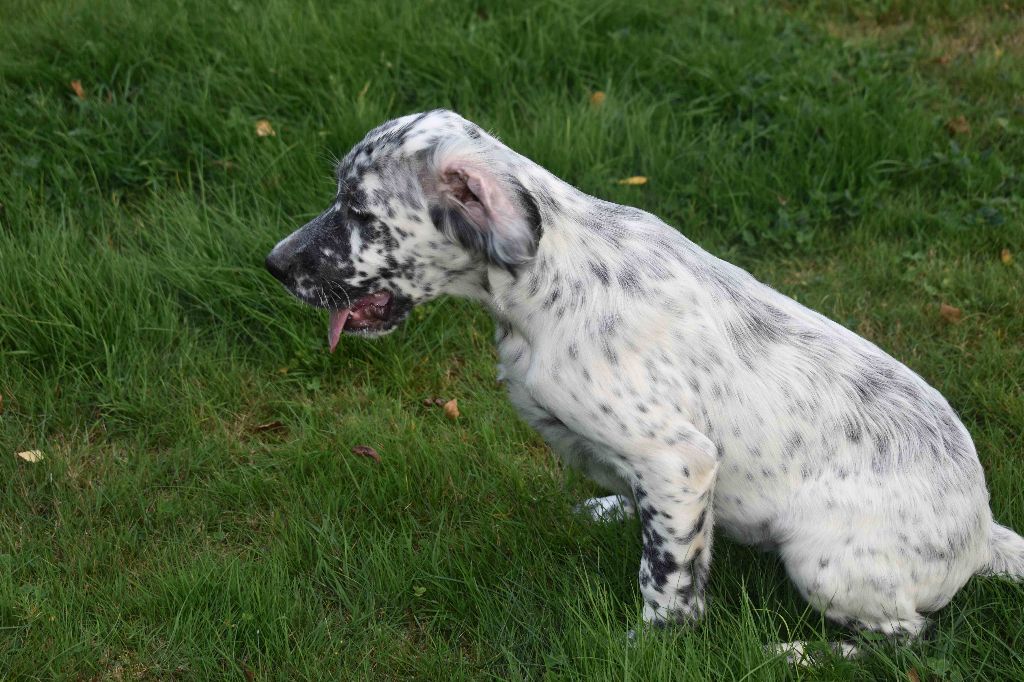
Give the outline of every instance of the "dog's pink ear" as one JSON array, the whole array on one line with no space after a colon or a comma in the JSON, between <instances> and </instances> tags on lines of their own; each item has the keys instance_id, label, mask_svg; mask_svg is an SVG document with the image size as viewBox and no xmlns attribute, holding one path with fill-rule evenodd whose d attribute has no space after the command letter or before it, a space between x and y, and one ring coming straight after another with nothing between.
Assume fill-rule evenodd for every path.
<instances>
[{"instance_id":1,"label":"dog's pink ear","mask_svg":"<svg viewBox=\"0 0 1024 682\"><path fill-rule=\"evenodd\" d=\"M536 202L526 189L517 180L494 171L478 160L466 157L443 160L438 168L436 180L436 204L431 207L431 218L438 228L466 248L482 255L493 264L511 271L534 256L540 236L540 217Z\"/></svg>"}]
</instances>

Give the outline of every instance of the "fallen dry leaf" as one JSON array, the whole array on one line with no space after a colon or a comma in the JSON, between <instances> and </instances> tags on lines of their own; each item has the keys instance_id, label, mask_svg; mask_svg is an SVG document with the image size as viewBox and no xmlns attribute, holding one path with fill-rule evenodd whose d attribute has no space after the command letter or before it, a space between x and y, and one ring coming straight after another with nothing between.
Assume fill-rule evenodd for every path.
<instances>
[{"instance_id":1,"label":"fallen dry leaf","mask_svg":"<svg viewBox=\"0 0 1024 682\"><path fill-rule=\"evenodd\" d=\"M460 415L457 402L457 399L452 399L445 403L444 404L443 409L446 417L450 419L457 419Z\"/></svg>"},{"instance_id":2,"label":"fallen dry leaf","mask_svg":"<svg viewBox=\"0 0 1024 682\"><path fill-rule=\"evenodd\" d=\"M78 99L83 100L86 98L86 94L80 80L72 80L69 85L72 90L75 94Z\"/></svg>"},{"instance_id":3,"label":"fallen dry leaf","mask_svg":"<svg viewBox=\"0 0 1024 682\"><path fill-rule=\"evenodd\" d=\"M373 459L377 463L381 463L381 457L374 448L364 445L357 445L352 447L351 452L356 455Z\"/></svg>"},{"instance_id":4,"label":"fallen dry leaf","mask_svg":"<svg viewBox=\"0 0 1024 682\"><path fill-rule=\"evenodd\" d=\"M276 136L276 132L273 128L269 120L265 119L259 119L255 125L255 131L258 137Z\"/></svg>"},{"instance_id":5,"label":"fallen dry leaf","mask_svg":"<svg viewBox=\"0 0 1024 682\"><path fill-rule=\"evenodd\" d=\"M41 461L44 457L42 450L30 450L28 451L24 451L17 453L17 456L27 462L34 463Z\"/></svg>"},{"instance_id":6,"label":"fallen dry leaf","mask_svg":"<svg viewBox=\"0 0 1024 682\"><path fill-rule=\"evenodd\" d=\"M907 672L907 676L908 682L920 682L920 678L915 668L910 668Z\"/></svg>"},{"instance_id":7,"label":"fallen dry leaf","mask_svg":"<svg viewBox=\"0 0 1024 682\"><path fill-rule=\"evenodd\" d=\"M590 96L589 101L591 106L595 107L599 107L603 105L606 99L606 94L602 91L594 91Z\"/></svg>"},{"instance_id":8,"label":"fallen dry leaf","mask_svg":"<svg viewBox=\"0 0 1024 682\"><path fill-rule=\"evenodd\" d=\"M1013 256L1008 248L1004 248L1001 252L1000 257L1001 262L1005 265L1010 265L1013 260ZM2 408L2 403L0 403L0 408Z\"/></svg>"},{"instance_id":9,"label":"fallen dry leaf","mask_svg":"<svg viewBox=\"0 0 1024 682\"><path fill-rule=\"evenodd\" d=\"M270 422L258 425L252 428L252 431L257 433L264 432L277 432L286 430L285 426L280 420L275 420Z\"/></svg>"},{"instance_id":10,"label":"fallen dry leaf","mask_svg":"<svg viewBox=\"0 0 1024 682\"><path fill-rule=\"evenodd\" d=\"M627 178L621 179L616 182L620 185L637 186L647 184L648 180L646 176L632 176Z\"/></svg>"},{"instance_id":11,"label":"fallen dry leaf","mask_svg":"<svg viewBox=\"0 0 1024 682\"><path fill-rule=\"evenodd\" d=\"M950 323L958 323L962 320L963 312L961 309L944 303L941 303L939 311L942 318Z\"/></svg>"},{"instance_id":12,"label":"fallen dry leaf","mask_svg":"<svg viewBox=\"0 0 1024 682\"><path fill-rule=\"evenodd\" d=\"M949 120L946 124L947 131L952 135L968 135L971 131L971 127L966 117L961 115Z\"/></svg>"},{"instance_id":13,"label":"fallen dry leaf","mask_svg":"<svg viewBox=\"0 0 1024 682\"><path fill-rule=\"evenodd\" d=\"M4 395L0 394L0 414L3 414L4 410L4 403L3 396Z\"/></svg>"}]
</instances>

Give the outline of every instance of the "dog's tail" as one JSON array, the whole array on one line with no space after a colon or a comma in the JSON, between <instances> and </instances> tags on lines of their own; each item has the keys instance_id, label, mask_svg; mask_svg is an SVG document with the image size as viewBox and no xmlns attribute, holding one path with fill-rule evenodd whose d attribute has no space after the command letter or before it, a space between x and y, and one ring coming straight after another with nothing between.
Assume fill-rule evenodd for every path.
<instances>
[{"instance_id":1,"label":"dog's tail","mask_svg":"<svg viewBox=\"0 0 1024 682\"><path fill-rule=\"evenodd\" d=\"M1013 530L993 522L991 540L991 558L988 564L979 573L986 575L1001 575L1019 581L1024 581L1024 539Z\"/></svg>"}]
</instances>

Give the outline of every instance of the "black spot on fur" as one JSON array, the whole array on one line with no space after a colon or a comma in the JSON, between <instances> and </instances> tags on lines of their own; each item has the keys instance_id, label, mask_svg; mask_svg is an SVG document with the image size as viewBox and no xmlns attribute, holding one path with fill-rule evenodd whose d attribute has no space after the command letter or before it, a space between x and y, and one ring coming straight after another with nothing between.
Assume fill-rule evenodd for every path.
<instances>
[{"instance_id":1,"label":"black spot on fur","mask_svg":"<svg viewBox=\"0 0 1024 682\"><path fill-rule=\"evenodd\" d=\"M703 509L690 530L684 535L679 538L679 542L685 544L692 542L703 529L706 518L706 509Z\"/></svg>"},{"instance_id":2,"label":"black spot on fur","mask_svg":"<svg viewBox=\"0 0 1024 682\"><path fill-rule=\"evenodd\" d=\"M843 417L843 429L845 437L853 444L858 444L861 442L863 434L863 430L859 422L850 416Z\"/></svg>"},{"instance_id":3,"label":"black spot on fur","mask_svg":"<svg viewBox=\"0 0 1024 682\"><path fill-rule=\"evenodd\" d=\"M606 287L608 286L610 282L609 274L606 264L595 262L590 262L589 267L602 284Z\"/></svg>"},{"instance_id":4,"label":"black spot on fur","mask_svg":"<svg viewBox=\"0 0 1024 682\"><path fill-rule=\"evenodd\" d=\"M657 591L662 591L671 576L679 567L674 555L670 551L660 551L657 545L645 541L643 548L643 557L649 569L651 579Z\"/></svg>"},{"instance_id":5,"label":"black spot on fur","mask_svg":"<svg viewBox=\"0 0 1024 682\"><path fill-rule=\"evenodd\" d=\"M561 294L561 289L557 286L552 288L550 293L543 303L543 307L550 308L557 301Z\"/></svg>"},{"instance_id":6,"label":"black spot on fur","mask_svg":"<svg viewBox=\"0 0 1024 682\"><path fill-rule=\"evenodd\" d=\"M543 229L540 211L535 200L531 194L517 182L514 182L522 208L525 214L526 220L535 240L533 247L535 250L543 235Z\"/></svg>"},{"instance_id":7,"label":"black spot on fur","mask_svg":"<svg viewBox=\"0 0 1024 682\"><path fill-rule=\"evenodd\" d=\"M549 414L546 414L537 420L538 427L559 428L564 429L568 428L564 422L553 415Z\"/></svg>"},{"instance_id":8,"label":"black spot on fur","mask_svg":"<svg viewBox=\"0 0 1024 682\"><path fill-rule=\"evenodd\" d=\"M644 293L644 289L641 285L636 273L630 270L623 270L618 273L617 277L617 281L621 289L627 294L634 297L639 297Z\"/></svg>"},{"instance_id":9,"label":"black spot on fur","mask_svg":"<svg viewBox=\"0 0 1024 682\"><path fill-rule=\"evenodd\" d=\"M528 284L528 296L531 297L536 296L540 289L540 278L537 273L533 273L530 277Z\"/></svg>"}]
</instances>

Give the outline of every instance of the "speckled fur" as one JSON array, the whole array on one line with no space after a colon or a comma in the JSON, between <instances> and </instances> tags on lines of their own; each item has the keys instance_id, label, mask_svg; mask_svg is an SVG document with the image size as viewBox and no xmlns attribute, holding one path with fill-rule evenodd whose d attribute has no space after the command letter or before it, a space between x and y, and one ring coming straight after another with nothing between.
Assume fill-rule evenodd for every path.
<instances>
[{"instance_id":1,"label":"speckled fur","mask_svg":"<svg viewBox=\"0 0 1024 682\"><path fill-rule=\"evenodd\" d=\"M704 587L711 565L713 530L778 552L798 590L813 606L838 623L899 636L915 636L925 624L925 613L941 608L976 573L1024 574L1024 539L992 521L984 477L970 436L946 400L914 372L860 336L766 286L741 269L714 257L651 214L585 195L452 112L434 111L391 121L372 131L340 163L338 195L327 212L277 245L274 256L298 264L293 293L315 306L338 307L364 293L385 287L396 295L399 319L413 306L445 293L476 299L494 315L501 374L517 409L563 460L626 499L641 519L643 542L639 579L647 622L662 624L697 619L704 610Z\"/></svg>"}]
</instances>

